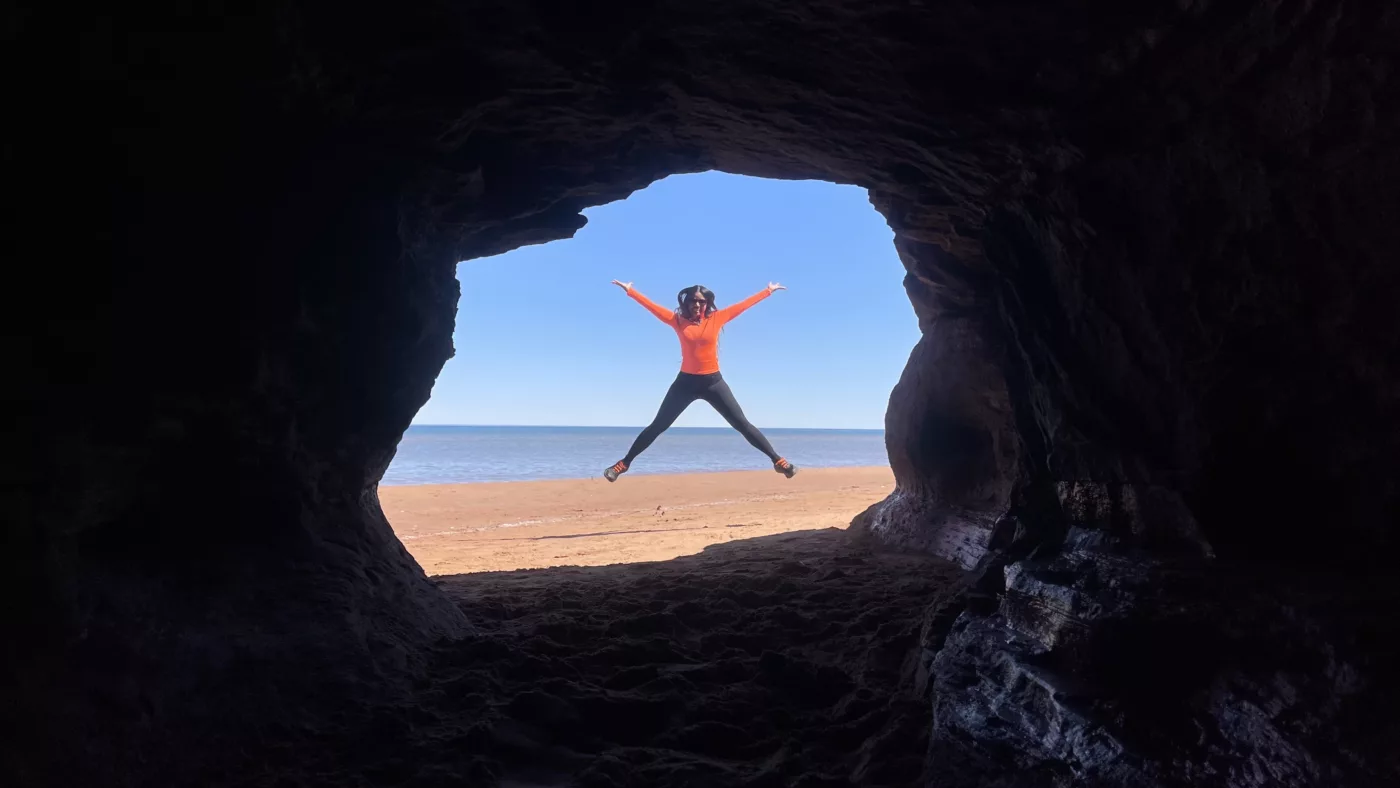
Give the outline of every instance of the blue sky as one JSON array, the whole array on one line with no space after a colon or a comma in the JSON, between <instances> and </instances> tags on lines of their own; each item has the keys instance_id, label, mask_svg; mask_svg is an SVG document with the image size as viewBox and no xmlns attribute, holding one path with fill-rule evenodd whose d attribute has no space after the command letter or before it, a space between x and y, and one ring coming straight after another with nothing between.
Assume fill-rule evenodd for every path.
<instances>
[{"instance_id":1,"label":"blue sky","mask_svg":"<svg viewBox=\"0 0 1400 788\"><path fill-rule=\"evenodd\" d=\"M713 172L669 177L622 201L587 210L588 223L575 237L459 264L461 296L454 339L457 351L438 378L431 399L414 420L419 424L644 426L649 421L679 369L680 353L676 335L609 282L625 280L660 304L671 306L679 289L698 282L713 289L720 307L737 302L775 281L788 286L727 325L720 342L720 368L750 420L760 427L881 428L889 393L919 335L915 315L901 285L903 270L892 244L892 233L860 188L815 181L776 181ZM676 426L725 426L706 403L696 402Z\"/></svg>"}]
</instances>

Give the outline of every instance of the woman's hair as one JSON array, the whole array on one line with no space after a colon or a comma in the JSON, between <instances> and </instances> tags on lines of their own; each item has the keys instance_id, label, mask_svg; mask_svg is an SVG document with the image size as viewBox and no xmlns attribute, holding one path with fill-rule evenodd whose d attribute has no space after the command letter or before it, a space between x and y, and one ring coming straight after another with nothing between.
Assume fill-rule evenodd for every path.
<instances>
[{"instance_id":1,"label":"woman's hair","mask_svg":"<svg viewBox=\"0 0 1400 788\"><path fill-rule=\"evenodd\" d=\"M703 285L694 285L679 291L677 298L678 304L677 313L683 317L688 316L687 304L695 298L698 292L706 301L705 317L711 315L717 308L714 293Z\"/></svg>"}]
</instances>

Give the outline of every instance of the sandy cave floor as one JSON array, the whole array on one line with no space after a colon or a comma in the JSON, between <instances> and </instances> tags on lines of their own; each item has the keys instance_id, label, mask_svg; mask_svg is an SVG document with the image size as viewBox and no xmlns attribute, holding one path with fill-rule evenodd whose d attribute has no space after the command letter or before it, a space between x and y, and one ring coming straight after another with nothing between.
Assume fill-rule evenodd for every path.
<instances>
[{"instance_id":1,"label":"sandy cave floor","mask_svg":"<svg viewBox=\"0 0 1400 788\"><path fill-rule=\"evenodd\" d=\"M796 485L772 474L701 474L685 477L634 477L611 487L585 481L384 489L380 496L402 538L441 587L477 627L474 635L439 646L411 707L388 710L352 727L362 733L338 741L336 763L301 763L307 771L333 770L340 785L557 787L906 786L918 783L928 736L929 704L914 691L922 619L963 579L957 567L926 557L872 552L845 532L850 517L887 494L888 468L799 474ZM472 555L466 567L574 562L606 565L442 573ZM667 560L615 562L639 555Z\"/></svg>"},{"instance_id":2,"label":"sandy cave floor","mask_svg":"<svg viewBox=\"0 0 1400 788\"><path fill-rule=\"evenodd\" d=\"M695 474L685 477L631 477L629 486L573 481L381 490L381 499L401 538L473 624L476 633L438 645L407 703L354 709L267 754L263 777L248 784L504 788L905 787L919 783L930 722L928 700L916 694L918 639L925 615L961 583L962 571L932 558L872 551L844 529L852 516L888 493L889 469L799 474L796 485L775 474ZM465 572L510 564L599 564Z\"/></svg>"},{"instance_id":3,"label":"sandy cave floor","mask_svg":"<svg viewBox=\"0 0 1400 788\"><path fill-rule=\"evenodd\" d=\"M743 539L707 548L700 554L663 562L447 576L437 580L479 627L478 635L443 648L423 710L422 749L408 782L423 785L445 761L442 784L470 769L470 784L512 786L906 786L917 782L928 734L929 708L913 691L917 641L924 612L957 582L958 572L947 564L919 557L878 554L853 546L844 530L826 529Z\"/></svg>"}]
</instances>

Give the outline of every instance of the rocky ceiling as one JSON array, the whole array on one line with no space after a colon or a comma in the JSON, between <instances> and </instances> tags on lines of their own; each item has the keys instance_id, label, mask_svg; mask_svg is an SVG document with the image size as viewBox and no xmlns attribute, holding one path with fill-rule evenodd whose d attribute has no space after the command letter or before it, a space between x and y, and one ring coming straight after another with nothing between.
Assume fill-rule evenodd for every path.
<instances>
[{"instance_id":1,"label":"rocky ceiling","mask_svg":"<svg viewBox=\"0 0 1400 788\"><path fill-rule=\"evenodd\" d=\"M344 3L287 0L239 6L158 2L94 13L24 5L6 12L6 168L12 481L2 568L10 620L4 654L25 736L13 741L7 766L32 785L72 773L117 784L168 784L178 752L218 763L219 732L297 725L335 693L407 693L428 644L471 630L472 620L438 593L390 532L374 487L451 349L458 261L569 236L584 224L580 209L621 198L668 174L706 170L859 184L892 226L924 334L890 400L887 441L900 488L856 523L876 539L957 560L976 578L960 603L929 617L919 680L936 713L928 760L933 785L1368 785L1397 777L1393 625L1400 411L1397 250L1400 246L1400 9L1338 0L1111 2L725 1Z\"/></svg>"}]
</instances>

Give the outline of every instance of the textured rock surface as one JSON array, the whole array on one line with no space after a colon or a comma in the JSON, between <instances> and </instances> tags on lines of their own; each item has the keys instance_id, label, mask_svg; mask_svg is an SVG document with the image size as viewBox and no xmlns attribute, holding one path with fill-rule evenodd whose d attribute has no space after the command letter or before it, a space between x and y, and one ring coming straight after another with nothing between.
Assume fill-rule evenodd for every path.
<instances>
[{"instance_id":1,"label":"textured rock surface","mask_svg":"<svg viewBox=\"0 0 1400 788\"><path fill-rule=\"evenodd\" d=\"M257 2L230 16L217 7L148 5L92 18L25 7L6 15L8 247L27 297L6 316L17 422L2 574L11 607L5 661L30 735L14 768L36 780L54 761L154 779L168 753L218 749L218 729L296 723L334 692L395 692L423 644L469 626L428 584L386 528L372 489L450 350L456 261L568 236L583 224L579 209L622 197L666 174L705 169L861 184L893 227L926 336L891 399L889 443L901 490L863 520L875 534L979 566L983 582L960 617L944 609L929 628L926 685L936 700L934 758L1004 771L1010 749L1025 781L1359 784L1394 769L1394 726L1355 699L1386 696L1361 619L1329 618L1330 600L1378 597L1396 544L1400 333L1394 330L1400 221L1396 11L1384 4L1280 0L1268 3L613 2L608 4ZM1149 630L1180 619L1187 635L1290 646L1197 651L1172 720L1129 696L1159 676L1115 674L1141 655L1109 648L1118 620ZM1096 681L1092 703L1059 703L1079 691L1067 676ZM1286 600L1270 595L1291 574L1310 578ZM1119 587L1107 600L1081 587L1092 579ZM1045 633L1082 629L1084 648ZM1318 668L1294 680L1289 656Z\"/></svg>"},{"instance_id":2,"label":"textured rock surface","mask_svg":"<svg viewBox=\"0 0 1400 788\"><path fill-rule=\"evenodd\" d=\"M1387 785L1397 773L1395 716L1385 705L1397 690L1390 666L1395 663L1394 626L1386 612L1395 606L1395 589L1372 587L1338 591L1334 579L1306 572L1281 576L1242 562L1206 567L1195 561L1166 561L1115 543L1100 532L1073 529L1062 551L1051 559L1013 563L1003 571L1004 592L993 610L968 609L959 616L927 663L938 724L929 758L934 785L981 785L997 761L1016 767L1004 785Z\"/></svg>"}]
</instances>

